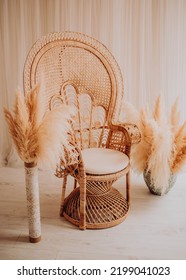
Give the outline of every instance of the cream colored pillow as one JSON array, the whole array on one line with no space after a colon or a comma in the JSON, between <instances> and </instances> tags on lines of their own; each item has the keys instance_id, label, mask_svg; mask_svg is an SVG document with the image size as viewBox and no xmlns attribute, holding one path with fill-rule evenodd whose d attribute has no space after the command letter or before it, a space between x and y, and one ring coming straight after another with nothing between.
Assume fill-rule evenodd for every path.
<instances>
[{"instance_id":1,"label":"cream colored pillow","mask_svg":"<svg viewBox=\"0 0 186 280\"><path fill-rule=\"evenodd\" d=\"M82 150L82 156L84 163L85 168L85 172L89 174L102 175L110 174L115 173L122 170L126 168L129 162L129 158L123 153L122 152L110 149L102 148L90 148Z\"/></svg>"}]
</instances>

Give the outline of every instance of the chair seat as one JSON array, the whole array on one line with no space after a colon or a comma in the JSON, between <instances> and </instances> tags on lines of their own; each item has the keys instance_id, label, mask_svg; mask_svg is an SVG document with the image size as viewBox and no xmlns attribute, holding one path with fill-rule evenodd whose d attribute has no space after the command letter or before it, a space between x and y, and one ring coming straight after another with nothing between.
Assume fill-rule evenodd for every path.
<instances>
[{"instance_id":1,"label":"chair seat","mask_svg":"<svg viewBox=\"0 0 186 280\"><path fill-rule=\"evenodd\" d=\"M115 173L120 171L124 169L128 166L129 162L129 160L128 156L123 153L122 152L111 149L103 148L90 148L82 150L82 156L85 168L85 172L88 174L97 175L105 175Z\"/></svg>"}]
</instances>

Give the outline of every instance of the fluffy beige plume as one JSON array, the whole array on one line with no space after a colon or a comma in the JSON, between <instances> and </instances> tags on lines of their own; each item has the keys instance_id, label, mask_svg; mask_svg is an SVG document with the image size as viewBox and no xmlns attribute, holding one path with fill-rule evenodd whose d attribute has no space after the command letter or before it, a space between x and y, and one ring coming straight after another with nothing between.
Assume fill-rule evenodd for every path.
<instances>
[{"instance_id":1,"label":"fluffy beige plume","mask_svg":"<svg viewBox=\"0 0 186 280\"><path fill-rule=\"evenodd\" d=\"M172 145L173 143L171 131L172 130L167 127L159 126L156 122L152 122L153 132L153 138L152 142L151 153L148 160L148 165L147 171L151 171L151 177L156 188L161 188L163 193L164 190L165 192L167 185L168 187L168 182L170 175L170 170L169 161L170 161Z\"/></svg>"},{"instance_id":2,"label":"fluffy beige plume","mask_svg":"<svg viewBox=\"0 0 186 280\"><path fill-rule=\"evenodd\" d=\"M13 116L7 109L4 109L5 118L6 118L9 128L10 133L15 146L18 153L21 159L26 162L31 162L35 160L35 155L37 152L37 148L36 150L37 142L34 140L33 142L33 137L35 140L35 131L29 128L28 122L27 127L24 128L23 123L19 121L18 122L19 116L18 118Z\"/></svg>"},{"instance_id":3,"label":"fluffy beige plume","mask_svg":"<svg viewBox=\"0 0 186 280\"><path fill-rule=\"evenodd\" d=\"M178 98L177 98L174 103L171 109L170 121L172 126L172 130L174 134L176 128L179 123L180 117L180 112L178 110Z\"/></svg>"},{"instance_id":4,"label":"fluffy beige plume","mask_svg":"<svg viewBox=\"0 0 186 280\"><path fill-rule=\"evenodd\" d=\"M148 114L146 109L142 109L140 115L140 128L142 132L143 130L143 138L145 139L146 143L150 144L152 143L153 133L152 123L150 119L149 118L149 114Z\"/></svg>"},{"instance_id":5,"label":"fluffy beige plume","mask_svg":"<svg viewBox=\"0 0 186 280\"><path fill-rule=\"evenodd\" d=\"M121 122L130 123L138 125L139 123L139 114L135 107L129 102L124 102L122 106L120 120Z\"/></svg>"},{"instance_id":6,"label":"fluffy beige plume","mask_svg":"<svg viewBox=\"0 0 186 280\"><path fill-rule=\"evenodd\" d=\"M141 140L137 147L137 145L134 146L131 153L132 157L132 161L131 163L132 167L135 172L142 173L146 167L146 163L148 159L149 155L149 150L147 149L145 141Z\"/></svg>"},{"instance_id":7,"label":"fluffy beige plume","mask_svg":"<svg viewBox=\"0 0 186 280\"><path fill-rule=\"evenodd\" d=\"M172 159L172 172L177 173L181 172L186 162L186 120L178 129L176 132L174 139L174 147Z\"/></svg>"},{"instance_id":8,"label":"fluffy beige plume","mask_svg":"<svg viewBox=\"0 0 186 280\"><path fill-rule=\"evenodd\" d=\"M151 123L150 123L148 118L147 111L143 109L142 109L140 113L140 123L139 128L142 133L142 135L140 143L134 146L132 150L132 167L133 167L135 171L137 171L141 173L145 169L147 165L148 159L150 155L151 146L153 134Z\"/></svg>"},{"instance_id":9,"label":"fluffy beige plume","mask_svg":"<svg viewBox=\"0 0 186 280\"><path fill-rule=\"evenodd\" d=\"M175 159L172 165L172 172L175 173L175 174L180 172L183 171L184 166L186 163L186 144L185 147L184 145L177 154Z\"/></svg>"},{"instance_id":10,"label":"fluffy beige plume","mask_svg":"<svg viewBox=\"0 0 186 280\"><path fill-rule=\"evenodd\" d=\"M154 112L154 119L157 123L161 124L165 124L166 122L166 114L165 109L164 102L161 96L159 95L157 99L156 100Z\"/></svg>"},{"instance_id":11,"label":"fluffy beige plume","mask_svg":"<svg viewBox=\"0 0 186 280\"><path fill-rule=\"evenodd\" d=\"M27 126L29 119L29 114L27 106L25 102L25 101L21 95L22 94L18 92L16 95L16 99L13 110L14 114L16 117L15 122L16 120L17 124L21 123L22 125L22 129L24 129L25 130Z\"/></svg>"},{"instance_id":12,"label":"fluffy beige plume","mask_svg":"<svg viewBox=\"0 0 186 280\"><path fill-rule=\"evenodd\" d=\"M64 148L68 149L69 145L69 135L67 135L71 132L71 126L69 120L73 113L73 109L67 105L63 105L52 110L53 111L48 111L46 115L45 115L41 124L39 127L38 132L39 155L39 162L43 165L49 165L53 168L55 168L56 164L59 160L59 156L65 163Z\"/></svg>"},{"instance_id":13,"label":"fluffy beige plume","mask_svg":"<svg viewBox=\"0 0 186 280\"><path fill-rule=\"evenodd\" d=\"M63 144L66 148L68 145L67 139L70 128L69 122L73 113L71 108L64 105L49 111L45 114L39 112L44 103L46 104L44 93L39 93L39 87L36 87L23 99L20 94L17 94L14 107L13 114L5 108L4 112L9 128L9 130L16 148L19 155L22 160L27 163L34 162L44 163L54 168L56 163L59 161L59 156L63 157Z\"/></svg>"},{"instance_id":14,"label":"fluffy beige plume","mask_svg":"<svg viewBox=\"0 0 186 280\"><path fill-rule=\"evenodd\" d=\"M174 166L175 161L177 161L176 159L178 156L178 154L180 159L180 157L180 155L183 148L184 147L186 146L186 121L180 126L175 128L175 132L173 134L173 138L172 153L170 163L171 161L171 169L173 165ZM180 164L182 162L179 160Z\"/></svg>"},{"instance_id":15,"label":"fluffy beige plume","mask_svg":"<svg viewBox=\"0 0 186 280\"><path fill-rule=\"evenodd\" d=\"M35 131L31 129L30 130L29 111L25 102L21 94L17 93L15 103L13 109L13 113L12 113L4 107L4 112L9 128L10 133L11 135L17 151L21 159L26 162L31 162L35 159L35 154L33 154L33 149L36 150L33 145L33 142L35 146L35 141L32 141Z\"/></svg>"},{"instance_id":16,"label":"fluffy beige plume","mask_svg":"<svg viewBox=\"0 0 186 280\"><path fill-rule=\"evenodd\" d=\"M163 190L168 185L168 181L171 173L177 173L183 170L183 167L186 163L186 122L179 126L180 115L178 108L178 100L176 100L171 109L170 115L168 115L165 109L165 105L161 97L158 95L153 113L150 112L149 107L145 107L139 114L138 123L133 120L133 115L137 116L136 110L134 113L132 106L128 106L128 110L126 112L126 116L128 113L128 119L132 119L138 126L141 133L141 142L132 148L132 166L135 171L142 172L146 169L150 171L153 182L156 187L160 187Z\"/></svg>"},{"instance_id":17,"label":"fluffy beige plume","mask_svg":"<svg viewBox=\"0 0 186 280\"><path fill-rule=\"evenodd\" d=\"M29 120L32 126L33 127L37 127L37 113L39 109L38 106L38 98L39 90L39 86L36 86L35 88L25 95L25 102L28 109L29 115Z\"/></svg>"},{"instance_id":18,"label":"fluffy beige plume","mask_svg":"<svg viewBox=\"0 0 186 280\"><path fill-rule=\"evenodd\" d=\"M174 139L175 147L176 145L178 152L182 146L185 145L186 145L186 138L185 140L186 132L186 120L182 125L178 127L177 132L176 130L174 138L175 140Z\"/></svg>"}]
</instances>

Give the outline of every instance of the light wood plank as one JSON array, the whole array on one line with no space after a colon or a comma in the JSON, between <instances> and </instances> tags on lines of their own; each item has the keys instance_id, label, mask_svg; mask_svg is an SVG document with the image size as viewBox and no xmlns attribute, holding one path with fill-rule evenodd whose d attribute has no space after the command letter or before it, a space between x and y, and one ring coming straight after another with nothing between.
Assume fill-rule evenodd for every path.
<instances>
[{"instance_id":1,"label":"light wood plank","mask_svg":"<svg viewBox=\"0 0 186 280\"><path fill-rule=\"evenodd\" d=\"M176 184L172 190L166 195L162 197L151 195L146 187L142 177L132 174L131 179L131 208L127 219L121 224L112 228L101 230L91 230L81 231L59 216L60 195L62 182L49 171L39 170L41 216L42 234L42 242L35 244L28 243L28 229L26 199L24 184L24 170L22 167L18 168L6 168L0 168L0 259L186 259L186 192L185 184L186 180L186 174L179 175ZM124 189L123 186L124 179L122 178L114 184L122 193ZM73 180L69 178L67 192L73 188Z\"/></svg>"}]
</instances>

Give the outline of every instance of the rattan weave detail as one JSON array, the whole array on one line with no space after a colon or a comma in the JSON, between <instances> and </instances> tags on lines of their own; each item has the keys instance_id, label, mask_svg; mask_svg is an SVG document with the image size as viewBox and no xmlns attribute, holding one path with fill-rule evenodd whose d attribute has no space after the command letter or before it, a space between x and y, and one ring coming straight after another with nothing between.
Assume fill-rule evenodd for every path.
<instances>
[{"instance_id":1,"label":"rattan weave detail","mask_svg":"<svg viewBox=\"0 0 186 280\"><path fill-rule=\"evenodd\" d=\"M34 44L29 53L24 68L24 88L26 92L29 92L34 85L41 82L43 79L45 82L45 93L49 98L53 95L60 92L60 88L64 82L69 81L74 82L79 87L80 93L85 90L93 93L96 97L99 104L113 110L114 108L113 117L117 122L119 115L124 91L122 75L119 67L115 59L105 46L95 39L87 35L75 32L61 32L57 33L51 33L42 37ZM111 97L114 106L110 106Z\"/></svg>"},{"instance_id":2,"label":"rattan weave detail","mask_svg":"<svg viewBox=\"0 0 186 280\"><path fill-rule=\"evenodd\" d=\"M125 219L129 209L129 205L125 198L121 195L119 191L113 188L112 188L107 192L100 195L90 195L87 192L86 201L86 227L92 229L99 229L114 226L119 223ZM64 210L63 214L65 218L74 224L79 226L80 218L80 189L76 188L66 200L65 203Z\"/></svg>"}]
</instances>

